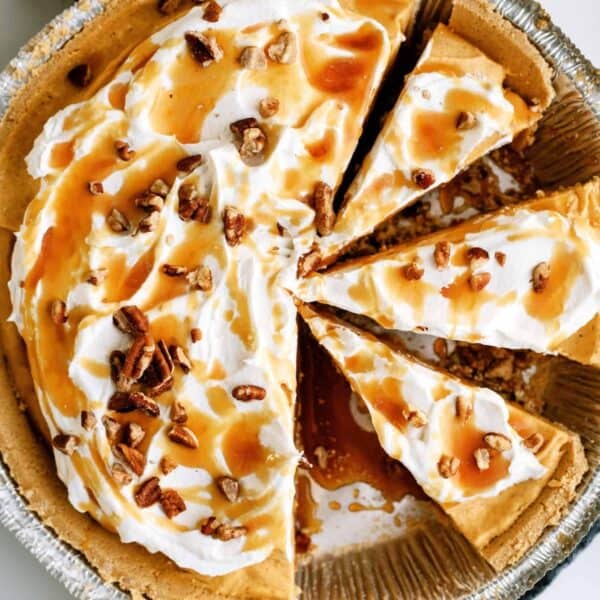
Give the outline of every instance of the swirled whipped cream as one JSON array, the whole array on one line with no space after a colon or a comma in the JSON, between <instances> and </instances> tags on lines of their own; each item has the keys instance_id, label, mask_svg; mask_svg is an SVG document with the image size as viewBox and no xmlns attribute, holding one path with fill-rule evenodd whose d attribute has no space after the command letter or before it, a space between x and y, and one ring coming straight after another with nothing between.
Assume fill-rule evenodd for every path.
<instances>
[{"instance_id":1,"label":"swirled whipped cream","mask_svg":"<svg viewBox=\"0 0 600 600\"><path fill-rule=\"evenodd\" d=\"M202 7L194 8L138 46L104 87L88 100L65 108L49 120L28 158L29 171L41 184L17 236L10 284L15 320L26 343L40 408L54 443L57 468L74 507L91 515L123 539L166 554L180 566L210 575L224 574L261 561L277 548L292 558L294 477L298 454L293 442L293 405L296 383L296 310L289 293L280 286L281 272L296 269L294 239L309 248L315 229L315 212L307 201L317 183L334 188L345 170L375 91L392 55L388 32L379 22L340 6L336 1L233 0L224 2L218 23L204 21Z\"/></svg>"}]
</instances>

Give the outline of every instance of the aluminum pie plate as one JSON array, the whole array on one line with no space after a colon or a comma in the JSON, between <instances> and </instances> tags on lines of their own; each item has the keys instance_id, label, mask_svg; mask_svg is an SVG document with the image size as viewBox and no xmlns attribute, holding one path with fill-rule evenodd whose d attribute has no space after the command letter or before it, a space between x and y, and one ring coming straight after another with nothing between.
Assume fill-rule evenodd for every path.
<instances>
[{"instance_id":1,"label":"aluminum pie plate","mask_svg":"<svg viewBox=\"0 0 600 600\"><path fill-rule=\"evenodd\" d=\"M40 563L76 597L90 599L124 599L130 597L114 586L106 584L81 554L62 541L31 512L10 475L7 466L0 460L0 520L37 559ZM529 554L517 565L500 573L465 597L470 599L497 598L517 598L529 590L544 576L572 554L600 516L600 466L597 465L587 476L578 497L558 525L548 531ZM565 35L554 25L546 12L536 2L529 0L490 0L502 15L523 31L553 65L557 74L565 75L580 93L585 104L600 122L600 74ZM52 50L56 50L68 42L82 27L106 8L100 0L89 0L66 10L49 24L42 34L50 29L63 32ZM48 52L42 57L33 53L31 45L21 50L11 62L9 68L0 74L0 118L4 115L13 95L23 83L10 73L26 71L42 64L53 52ZM425 0L428 9L440 3Z\"/></svg>"}]
</instances>

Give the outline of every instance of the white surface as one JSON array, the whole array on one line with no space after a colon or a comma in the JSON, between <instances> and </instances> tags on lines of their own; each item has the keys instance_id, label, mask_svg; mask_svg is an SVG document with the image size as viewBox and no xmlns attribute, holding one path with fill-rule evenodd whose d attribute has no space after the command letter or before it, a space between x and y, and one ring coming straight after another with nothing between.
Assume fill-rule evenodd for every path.
<instances>
[{"instance_id":1,"label":"white surface","mask_svg":"<svg viewBox=\"0 0 600 600\"><path fill-rule=\"evenodd\" d=\"M15 598L22 600L66 600L70 595L54 580L50 577L28 552L17 542L10 532L0 527L0 580L2 584L0 599ZM61 0L0 0L0 68L6 64L10 58L25 41L67 3ZM600 9L599 0L541 0L553 19L595 65L600 65ZM581 600L597 597L599 580L598 569L600 562L600 535L575 558L573 562L559 574L549 587L538 597L542 600L561 600L570 596Z\"/></svg>"}]
</instances>

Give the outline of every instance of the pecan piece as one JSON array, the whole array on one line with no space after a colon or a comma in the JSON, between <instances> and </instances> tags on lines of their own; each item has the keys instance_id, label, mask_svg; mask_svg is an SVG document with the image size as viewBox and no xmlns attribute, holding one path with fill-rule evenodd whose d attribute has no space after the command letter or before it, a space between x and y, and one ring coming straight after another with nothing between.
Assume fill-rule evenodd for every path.
<instances>
[{"instance_id":1,"label":"pecan piece","mask_svg":"<svg viewBox=\"0 0 600 600\"><path fill-rule=\"evenodd\" d=\"M442 478L450 478L454 476L457 472L460 465L460 461L458 458L446 455L442 455L438 462L438 471Z\"/></svg>"},{"instance_id":2,"label":"pecan piece","mask_svg":"<svg viewBox=\"0 0 600 600\"><path fill-rule=\"evenodd\" d=\"M113 394L109 400L107 407L110 410L120 413L125 413L132 412L136 408L135 404L131 399L131 394L124 392L120 392L118 391Z\"/></svg>"},{"instance_id":3,"label":"pecan piece","mask_svg":"<svg viewBox=\"0 0 600 600\"><path fill-rule=\"evenodd\" d=\"M535 293L539 293L543 292L546 288L549 280L551 271L550 266L547 262L540 262L533 270L532 281L533 285L533 289Z\"/></svg>"},{"instance_id":4,"label":"pecan piece","mask_svg":"<svg viewBox=\"0 0 600 600\"><path fill-rule=\"evenodd\" d=\"M236 208L232 206L226 206L223 213L223 222L225 238L228 245L233 247L239 245L246 229L246 220L243 214Z\"/></svg>"},{"instance_id":5,"label":"pecan piece","mask_svg":"<svg viewBox=\"0 0 600 600\"><path fill-rule=\"evenodd\" d=\"M491 279L491 274L488 272L482 272L470 275L469 279L469 283L470 287L474 292L478 292L484 289L489 283Z\"/></svg>"},{"instance_id":6,"label":"pecan piece","mask_svg":"<svg viewBox=\"0 0 600 600\"><path fill-rule=\"evenodd\" d=\"M169 194L170 188L168 184L162 179L158 178L159 179L154 180L148 190L149 193L156 195L164 199Z\"/></svg>"},{"instance_id":7,"label":"pecan piece","mask_svg":"<svg viewBox=\"0 0 600 600\"><path fill-rule=\"evenodd\" d=\"M99 181L90 181L88 184L88 189L91 194L95 196L97 195L101 195L105 192L104 191L103 183Z\"/></svg>"},{"instance_id":8,"label":"pecan piece","mask_svg":"<svg viewBox=\"0 0 600 600\"><path fill-rule=\"evenodd\" d=\"M136 197L134 202L137 207L149 213L154 212L159 212L163 209L164 205L164 199L160 195L153 193L149 191L146 191L137 197Z\"/></svg>"},{"instance_id":9,"label":"pecan piece","mask_svg":"<svg viewBox=\"0 0 600 600\"><path fill-rule=\"evenodd\" d=\"M186 510L186 505L182 497L174 490L166 490L162 492L160 499L161 506L167 517L171 519L175 517Z\"/></svg>"},{"instance_id":10,"label":"pecan piece","mask_svg":"<svg viewBox=\"0 0 600 600\"><path fill-rule=\"evenodd\" d=\"M108 270L104 268L100 268L89 271L88 275L85 281L91 285L97 286L104 282L108 274Z\"/></svg>"},{"instance_id":11,"label":"pecan piece","mask_svg":"<svg viewBox=\"0 0 600 600\"><path fill-rule=\"evenodd\" d=\"M186 277L189 284L192 290L198 290L207 292L211 290L213 285L212 276L212 272L208 266L200 265L188 273Z\"/></svg>"},{"instance_id":12,"label":"pecan piece","mask_svg":"<svg viewBox=\"0 0 600 600\"><path fill-rule=\"evenodd\" d=\"M205 68L209 66L214 62L219 62L223 57L223 52L215 37L206 35L200 32L192 31L185 32L185 38L188 48L192 55L195 61Z\"/></svg>"},{"instance_id":13,"label":"pecan piece","mask_svg":"<svg viewBox=\"0 0 600 600\"><path fill-rule=\"evenodd\" d=\"M539 452L544 444L545 441L543 436L538 432L537 432L528 437L524 441L525 446L535 454Z\"/></svg>"},{"instance_id":14,"label":"pecan piece","mask_svg":"<svg viewBox=\"0 0 600 600\"><path fill-rule=\"evenodd\" d=\"M199 443L197 438L192 430L184 426L179 425L175 425L169 430L168 435L169 439L175 443L194 449L199 447Z\"/></svg>"},{"instance_id":15,"label":"pecan piece","mask_svg":"<svg viewBox=\"0 0 600 600\"><path fill-rule=\"evenodd\" d=\"M460 396L457 396L455 403L455 413L456 417L463 421L465 421L469 419L473 412L473 405L471 399Z\"/></svg>"},{"instance_id":16,"label":"pecan piece","mask_svg":"<svg viewBox=\"0 0 600 600\"><path fill-rule=\"evenodd\" d=\"M130 222L124 214L119 210L113 207L110 212L106 218L106 222L108 226L112 231L116 233L120 233L129 232L131 228Z\"/></svg>"},{"instance_id":17,"label":"pecan piece","mask_svg":"<svg viewBox=\"0 0 600 600\"><path fill-rule=\"evenodd\" d=\"M181 219L185 221L194 220L205 224L209 222L211 217L212 212L208 199L201 196L194 184L186 183L181 185L178 192L179 202L178 209L178 213Z\"/></svg>"},{"instance_id":18,"label":"pecan piece","mask_svg":"<svg viewBox=\"0 0 600 600\"><path fill-rule=\"evenodd\" d=\"M174 365L168 350L167 346L163 340L159 340L156 344L156 347L152 361L144 376L143 381L148 387L146 390L149 396L157 396L170 389L173 385L173 375Z\"/></svg>"},{"instance_id":19,"label":"pecan piece","mask_svg":"<svg viewBox=\"0 0 600 600\"><path fill-rule=\"evenodd\" d=\"M435 178L434 173L426 169L414 169L411 174L411 178L414 184L421 189L427 189L432 186L435 182Z\"/></svg>"},{"instance_id":20,"label":"pecan piece","mask_svg":"<svg viewBox=\"0 0 600 600\"><path fill-rule=\"evenodd\" d=\"M222 11L222 7L214 0L210 0L205 3L205 7L203 17L203 19L209 22L218 22Z\"/></svg>"},{"instance_id":21,"label":"pecan piece","mask_svg":"<svg viewBox=\"0 0 600 600\"><path fill-rule=\"evenodd\" d=\"M506 254L502 252L498 251L496 252L495 253L495 258L498 264L502 267L505 265L506 259Z\"/></svg>"},{"instance_id":22,"label":"pecan piece","mask_svg":"<svg viewBox=\"0 0 600 600\"><path fill-rule=\"evenodd\" d=\"M149 322L145 314L135 305L130 305L128 306L124 306L114 313L113 318L113 323L121 332L136 336L148 332L149 328Z\"/></svg>"},{"instance_id":23,"label":"pecan piece","mask_svg":"<svg viewBox=\"0 0 600 600\"><path fill-rule=\"evenodd\" d=\"M141 476L144 470L145 464L145 458L143 454L134 448L130 448L127 444L122 443L117 444L117 449L129 467L137 476Z\"/></svg>"},{"instance_id":24,"label":"pecan piece","mask_svg":"<svg viewBox=\"0 0 600 600\"><path fill-rule=\"evenodd\" d=\"M232 394L235 399L239 401L246 402L256 400L263 400L266 395L266 391L264 388L254 385L248 385L241 385L237 386L232 390Z\"/></svg>"},{"instance_id":25,"label":"pecan piece","mask_svg":"<svg viewBox=\"0 0 600 600\"><path fill-rule=\"evenodd\" d=\"M320 181L315 184L312 201L315 212L315 220L317 232L321 236L327 236L332 232L336 219L336 215L333 208L333 191L331 187L324 182Z\"/></svg>"},{"instance_id":26,"label":"pecan piece","mask_svg":"<svg viewBox=\"0 0 600 600\"><path fill-rule=\"evenodd\" d=\"M242 51L238 59L241 66L246 69L253 70L258 70L262 71L267 69L267 61L263 50L255 46L247 46Z\"/></svg>"},{"instance_id":27,"label":"pecan piece","mask_svg":"<svg viewBox=\"0 0 600 600\"><path fill-rule=\"evenodd\" d=\"M50 304L50 308L49 310L51 318L54 323L58 325L66 323L68 317L66 308L66 304L62 300L54 299Z\"/></svg>"},{"instance_id":28,"label":"pecan piece","mask_svg":"<svg viewBox=\"0 0 600 600\"><path fill-rule=\"evenodd\" d=\"M84 88L88 86L91 82L93 75L90 65L86 64L79 64L74 67L68 72L67 77L72 84L80 88Z\"/></svg>"},{"instance_id":29,"label":"pecan piece","mask_svg":"<svg viewBox=\"0 0 600 600\"><path fill-rule=\"evenodd\" d=\"M90 411L84 410L81 412L80 419L81 425L85 431L89 431L93 430L97 424L97 420L95 414Z\"/></svg>"},{"instance_id":30,"label":"pecan piece","mask_svg":"<svg viewBox=\"0 0 600 600\"><path fill-rule=\"evenodd\" d=\"M490 465L490 454L488 450L484 448L479 448L474 451L474 458L477 468L481 471L489 469Z\"/></svg>"},{"instance_id":31,"label":"pecan piece","mask_svg":"<svg viewBox=\"0 0 600 600\"><path fill-rule=\"evenodd\" d=\"M267 46L267 56L272 61L281 64L292 64L296 59L297 52L296 49L296 37L291 31L284 31L271 43Z\"/></svg>"},{"instance_id":32,"label":"pecan piece","mask_svg":"<svg viewBox=\"0 0 600 600\"><path fill-rule=\"evenodd\" d=\"M238 150L243 161L250 166L256 166L263 163L265 159L265 153L267 145L267 137L255 118L246 118L234 122L230 124L230 129L234 135Z\"/></svg>"},{"instance_id":33,"label":"pecan piece","mask_svg":"<svg viewBox=\"0 0 600 600\"><path fill-rule=\"evenodd\" d=\"M161 472L165 475L167 475L179 466L171 459L167 455L161 458L159 465Z\"/></svg>"},{"instance_id":34,"label":"pecan piece","mask_svg":"<svg viewBox=\"0 0 600 600\"><path fill-rule=\"evenodd\" d=\"M267 97L261 100L260 100L258 108L259 110L259 114L264 118L269 118L273 116L278 112L280 107L280 103L278 99L274 97Z\"/></svg>"},{"instance_id":35,"label":"pecan piece","mask_svg":"<svg viewBox=\"0 0 600 600\"><path fill-rule=\"evenodd\" d=\"M434 252L434 260L437 268L440 270L444 269L448 267L451 253L451 247L449 242L445 241L441 241L436 244Z\"/></svg>"},{"instance_id":36,"label":"pecan piece","mask_svg":"<svg viewBox=\"0 0 600 600\"><path fill-rule=\"evenodd\" d=\"M301 256L298 261L297 269L296 278L305 277L320 267L322 259L321 254L318 248L313 248L313 249Z\"/></svg>"},{"instance_id":37,"label":"pecan piece","mask_svg":"<svg viewBox=\"0 0 600 600\"><path fill-rule=\"evenodd\" d=\"M121 424L114 419L106 415L102 416L102 422L105 428L106 433L108 441L111 445L115 445L121 441L122 435L122 428Z\"/></svg>"},{"instance_id":38,"label":"pecan piece","mask_svg":"<svg viewBox=\"0 0 600 600\"><path fill-rule=\"evenodd\" d=\"M116 351L111 352L109 360L110 364L111 375L111 379L116 383L125 360L125 354L118 350L114 350Z\"/></svg>"},{"instance_id":39,"label":"pecan piece","mask_svg":"<svg viewBox=\"0 0 600 600\"><path fill-rule=\"evenodd\" d=\"M129 394L130 399L136 409L151 417L158 417L160 414L160 409L158 404L144 393L137 391Z\"/></svg>"},{"instance_id":40,"label":"pecan piece","mask_svg":"<svg viewBox=\"0 0 600 600\"><path fill-rule=\"evenodd\" d=\"M153 339L147 334L142 334L136 338L126 355L124 363L117 380L117 390L123 392L130 391L132 385L140 379L150 364L154 355L155 347Z\"/></svg>"},{"instance_id":41,"label":"pecan piece","mask_svg":"<svg viewBox=\"0 0 600 600\"><path fill-rule=\"evenodd\" d=\"M227 476L221 476L216 480L217 486L220 491L223 495L230 503L234 503L238 500L240 493L240 486L239 481L231 477Z\"/></svg>"},{"instance_id":42,"label":"pecan piece","mask_svg":"<svg viewBox=\"0 0 600 600\"><path fill-rule=\"evenodd\" d=\"M191 371L192 365L190 360L183 349L179 346L174 344L169 346L169 352L173 361L175 365L178 365L185 374L189 373Z\"/></svg>"},{"instance_id":43,"label":"pecan piece","mask_svg":"<svg viewBox=\"0 0 600 600\"><path fill-rule=\"evenodd\" d=\"M187 275L188 271L188 267L178 265L164 264L162 267L162 272L166 275L170 277L181 277Z\"/></svg>"},{"instance_id":44,"label":"pecan piece","mask_svg":"<svg viewBox=\"0 0 600 600\"><path fill-rule=\"evenodd\" d=\"M175 423L182 424L187 421L188 417L186 410L183 404L179 401L175 400L171 406L170 417L171 421Z\"/></svg>"},{"instance_id":45,"label":"pecan piece","mask_svg":"<svg viewBox=\"0 0 600 600\"><path fill-rule=\"evenodd\" d=\"M135 500L138 506L145 508L151 506L160 500L161 496L161 490L158 477L152 477L140 484L134 495Z\"/></svg>"},{"instance_id":46,"label":"pecan piece","mask_svg":"<svg viewBox=\"0 0 600 600\"><path fill-rule=\"evenodd\" d=\"M192 328L190 332L190 336L192 343L196 343L202 340L202 332L200 328Z\"/></svg>"},{"instance_id":47,"label":"pecan piece","mask_svg":"<svg viewBox=\"0 0 600 600\"><path fill-rule=\"evenodd\" d=\"M414 281L419 280L423 277L424 273L424 269L418 262L414 261L404 266L403 271L404 278L410 281Z\"/></svg>"},{"instance_id":48,"label":"pecan piece","mask_svg":"<svg viewBox=\"0 0 600 600\"><path fill-rule=\"evenodd\" d=\"M215 516L211 516L205 520L202 524L200 529L202 534L210 536L214 535L219 524Z\"/></svg>"},{"instance_id":49,"label":"pecan piece","mask_svg":"<svg viewBox=\"0 0 600 600\"><path fill-rule=\"evenodd\" d=\"M119 463L114 463L111 467L111 475L118 485L123 486L131 483L132 479L131 475L127 471L123 465Z\"/></svg>"},{"instance_id":50,"label":"pecan piece","mask_svg":"<svg viewBox=\"0 0 600 600\"><path fill-rule=\"evenodd\" d=\"M79 443L79 439L77 436L65 434L59 434L54 436L52 440L52 445L58 450L62 453L66 455L71 456L74 452Z\"/></svg>"},{"instance_id":51,"label":"pecan piece","mask_svg":"<svg viewBox=\"0 0 600 600\"><path fill-rule=\"evenodd\" d=\"M509 450L512 446L512 443L509 437L499 433L486 433L483 439L488 446L500 452Z\"/></svg>"},{"instance_id":52,"label":"pecan piece","mask_svg":"<svg viewBox=\"0 0 600 600\"><path fill-rule=\"evenodd\" d=\"M160 213L157 211L152 211L147 215L140 220L138 224L137 231L143 233L147 233L155 231L158 227L160 220Z\"/></svg>"},{"instance_id":53,"label":"pecan piece","mask_svg":"<svg viewBox=\"0 0 600 600\"><path fill-rule=\"evenodd\" d=\"M199 154L197 155L193 155L187 156L179 160L176 165L177 170L187 173L190 173L203 164L203 156Z\"/></svg>"},{"instance_id":54,"label":"pecan piece","mask_svg":"<svg viewBox=\"0 0 600 600\"><path fill-rule=\"evenodd\" d=\"M241 537L247 535L248 531L246 527L242 526L234 526L227 524L220 524L216 530L215 535L219 540L223 541L227 541Z\"/></svg>"},{"instance_id":55,"label":"pecan piece","mask_svg":"<svg viewBox=\"0 0 600 600\"><path fill-rule=\"evenodd\" d=\"M481 268L489 259L489 253L485 249L478 247L472 247L467 250L466 256L470 266L471 270L477 270Z\"/></svg>"},{"instance_id":56,"label":"pecan piece","mask_svg":"<svg viewBox=\"0 0 600 600\"><path fill-rule=\"evenodd\" d=\"M475 127L477 123L477 118L473 113L466 111L461 111L458 116L456 120L456 128L459 130L467 130L471 129Z\"/></svg>"},{"instance_id":57,"label":"pecan piece","mask_svg":"<svg viewBox=\"0 0 600 600\"><path fill-rule=\"evenodd\" d=\"M159 0L157 6L158 10L163 14L168 15L172 14L178 9L181 4L181 0Z\"/></svg>"},{"instance_id":58,"label":"pecan piece","mask_svg":"<svg viewBox=\"0 0 600 600\"><path fill-rule=\"evenodd\" d=\"M131 160L135 155L135 151L130 147L129 143L122 140L116 140L114 143L114 147L117 154L120 159L127 162Z\"/></svg>"},{"instance_id":59,"label":"pecan piece","mask_svg":"<svg viewBox=\"0 0 600 600\"><path fill-rule=\"evenodd\" d=\"M136 448L143 440L146 434L145 430L138 424L133 422L129 422L124 428L124 439L126 444L131 448Z\"/></svg>"}]
</instances>

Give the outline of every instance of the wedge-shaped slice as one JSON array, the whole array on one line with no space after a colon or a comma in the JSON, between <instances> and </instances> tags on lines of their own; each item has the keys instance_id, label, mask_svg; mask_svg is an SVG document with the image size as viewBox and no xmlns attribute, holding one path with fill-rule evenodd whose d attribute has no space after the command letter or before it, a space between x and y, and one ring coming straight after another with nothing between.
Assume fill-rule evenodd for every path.
<instances>
[{"instance_id":1,"label":"wedge-shaped slice","mask_svg":"<svg viewBox=\"0 0 600 600\"><path fill-rule=\"evenodd\" d=\"M598 315L600 307L600 178L588 183L482 216L370 257L350 262L325 274L312 276L300 283L299 296L306 301L319 301L369 316L385 327L403 330L425 331L436 336L516 349L527 349L550 354L561 354L585 364L600 365L600 337L598 333Z\"/></svg>"},{"instance_id":2,"label":"wedge-shaped slice","mask_svg":"<svg viewBox=\"0 0 600 600\"><path fill-rule=\"evenodd\" d=\"M330 260L354 239L371 232L377 224L413 202L427 190L448 181L459 171L492 149L508 142L517 134L535 123L552 98L549 68L525 38L484 3L463 0L457 3L449 27L440 24L435 30L414 70L407 79L406 84L379 137L350 188L332 233L320 241L321 254ZM517 68L505 51L508 47L519 53L528 68L528 77L523 77L522 85L511 79L512 89L505 87L508 73ZM491 45L485 36L489 34L485 26L478 30L475 25L484 18L497 37Z\"/></svg>"},{"instance_id":3,"label":"wedge-shaped slice","mask_svg":"<svg viewBox=\"0 0 600 600\"><path fill-rule=\"evenodd\" d=\"M404 464L429 496L437 502L476 549L498 570L515 562L534 544L547 525L555 523L574 496L575 488L587 467L579 437L504 401L500 396L488 389L471 386L445 373L424 365L368 335L329 317L321 317L305 306L300 311L319 342L327 349L354 390L365 401L381 444L387 453Z\"/></svg>"}]
</instances>

